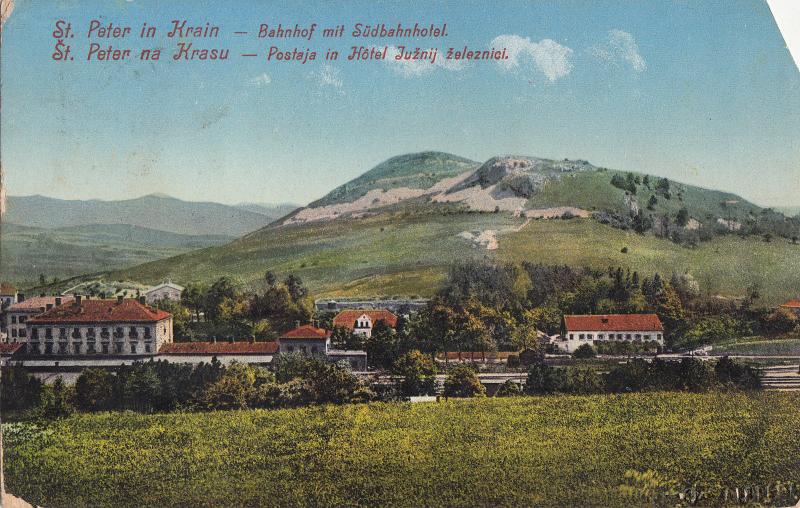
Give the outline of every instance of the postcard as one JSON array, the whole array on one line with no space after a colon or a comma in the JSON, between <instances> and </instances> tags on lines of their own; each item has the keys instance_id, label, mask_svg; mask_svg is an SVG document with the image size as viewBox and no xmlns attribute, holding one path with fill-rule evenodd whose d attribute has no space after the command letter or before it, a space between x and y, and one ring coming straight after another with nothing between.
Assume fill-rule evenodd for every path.
<instances>
[{"instance_id":1,"label":"postcard","mask_svg":"<svg viewBox=\"0 0 800 508\"><path fill-rule=\"evenodd\" d=\"M795 6L784 1L415 1L1 0L0 73L0 486L3 507L244 507L795 506L800 500L800 84Z\"/></svg>"}]
</instances>

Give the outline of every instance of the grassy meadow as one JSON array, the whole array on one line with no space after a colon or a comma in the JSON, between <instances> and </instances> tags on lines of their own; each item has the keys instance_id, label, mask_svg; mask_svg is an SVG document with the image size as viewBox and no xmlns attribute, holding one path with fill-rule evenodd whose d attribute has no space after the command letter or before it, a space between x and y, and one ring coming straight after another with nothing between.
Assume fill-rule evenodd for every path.
<instances>
[{"instance_id":1,"label":"grassy meadow","mask_svg":"<svg viewBox=\"0 0 800 508\"><path fill-rule=\"evenodd\" d=\"M620 395L532 397L460 400L438 403L323 406L289 410L140 415L131 413L76 415L52 424L43 431L6 431L6 481L10 491L42 506L651 506L650 499L624 493L623 485L642 486L626 477L626 471L656 472L655 488L695 486L713 501L723 488L747 487L775 482L800 482L800 393L641 393Z\"/></svg>"}]
</instances>

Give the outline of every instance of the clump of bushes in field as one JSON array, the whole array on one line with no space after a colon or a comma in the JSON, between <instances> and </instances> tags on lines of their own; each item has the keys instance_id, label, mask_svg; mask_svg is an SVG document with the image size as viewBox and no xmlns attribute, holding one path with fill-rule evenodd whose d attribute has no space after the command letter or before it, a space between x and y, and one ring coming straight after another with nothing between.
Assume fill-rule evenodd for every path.
<instances>
[{"instance_id":1,"label":"clump of bushes in field","mask_svg":"<svg viewBox=\"0 0 800 508\"><path fill-rule=\"evenodd\" d=\"M212 410L295 407L316 404L371 401L375 396L367 384L354 375L348 367L301 355L287 355L279 358L274 372L261 367L237 363L224 366L217 360L196 365L169 363L165 361L138 362L122 367L115 373L100 369L87 369L78 378L74 386L68 386L59 378L51 385L43 385L19 365L3 370L2 395L6 410L15 410L31 417L54 419L67 416L76 410L90 412L100 411L127 410L145 413L185 410Z\"/></svg>"},{"instance_id":2,"label":"clump of bushes in field","mask_svg":"<svg viewBox=\"0 0 800 508\"><path fill-rule=\"evenodd\" d=\"M637 359L621 364L602 374L588 367L572 367L562 368L541 364L533 365L529 371L523 393L530 395L543 395L559 393L580 394L607 393L622 393L648 391L680 391L701 392L713 389L728 388L744 390L755 390L761 387L759 372L752 367L734 362L725 356L714 364L695 359L685 358L678 362L669 362L658 359L648 362L642 359Z\"/></svg>"}]
</instances>

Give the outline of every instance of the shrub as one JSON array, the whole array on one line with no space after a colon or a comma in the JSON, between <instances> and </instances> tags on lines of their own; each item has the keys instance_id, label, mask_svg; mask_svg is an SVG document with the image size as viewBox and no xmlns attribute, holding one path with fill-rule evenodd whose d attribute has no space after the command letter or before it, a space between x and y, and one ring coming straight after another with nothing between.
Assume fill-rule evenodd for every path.
<instances>
[{"instance_id":1,"label":"shrub","mask_svg":"<svg viewBox=\"0 0 800 508\"><path fill-rule=\"evenodd\" d=\"M509 379L499 388L494 397L506 397L519 396L523 394L522 389L519 384Z\"/></svg>"},{"instance_id":2,"label":"shrub","mask_svg":"<svg viewBox=\"0 0 800 508\"><path fill-rule=\"evenodd\" d=\"M571 367L567 369L566 379L567 377L566 391L575 394L594 394L603 392L604 386L602 380L594 369Z\"/></svg>"},{"instance_id":3,"label":"shrub","mask_svg":"<svg viewBox=\"0 0 800 508\"><path fill-rule=\"evenodd\" d=\"M472 368L464 364L460 364L452 368L448 373L444 383L444 395L450 397L472 397L485 395L485 388Z\"/></svg>"},{"instance_id":4,"label":"shrub","mask_svg":"<svg viewBox=\"0 0 800 508\"><path fill-rule=\"evenodd\" d=\"M594 347L589 344L583 344L577 348L572 354L573 358L580 359L584 359L593 358L597 355Z\"/></svg>"},{"instance_id":5,"label":"shrub","mask_svg":"<svg viewBox=\"0 0 800 508\"><path fill-rule=\"evenodd\" d=\"M564 369L554 368L545 364L533 364L529 370L524 390L526 394L535 395L549 394L566 391L566 378Z\"/></svg>"},{"instance_id":6,"label":"shrub","mask_svg":"<svg viewBox=\"0 0 800 508\"><path fill-rule=\"evenodd\" d=\"M431 395L435 393L435 382L436 366L431 358L417 350L412 350L399 357L395 362L392 369L393 374L402 377L399 387L401 392L404 396L427 395Z\"/></svg>"},{"instance_id":7,"label":"shrub","mask_svg":"<svg viewBox=\"0 0 800 508\"><path fill-rule=\"evenodd\" d=\"M520 365L520 359L519 355L515 354L510 354L507 358L506 363L507 367L512 368L518 368Z\"/></svg>"}]
</instances>

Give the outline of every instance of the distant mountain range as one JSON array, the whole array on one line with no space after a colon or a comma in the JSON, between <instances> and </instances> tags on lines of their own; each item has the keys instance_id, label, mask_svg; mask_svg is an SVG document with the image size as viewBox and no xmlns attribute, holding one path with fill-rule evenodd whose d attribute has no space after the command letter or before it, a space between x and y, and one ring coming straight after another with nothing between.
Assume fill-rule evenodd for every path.
<instances>
[{"instance_id":1,"label":"distant mountain range","mask_svg":"<svg viewBox=\"0 0 800 508\"><path fill-rule=\"evenodd\" d=\"M290 211L294 205L283 204L274 206L263 204L231 206L212 202L189 202L158 194L153 194L134 199L114 201L88 200L64 200L41 196L8 196L6 211L3 222L39 228L58 228L99 224L123 224L184 235L211 235L238 236L261 228Z\"/></svg>"},{"instance_id":2,"label":"distant mountain range","mask_svg":"<svg viewBox=\"0 0 800 508\"><path fill-rule=\"evenodd\" d=\"M602 270L615 265L648 274L693 273L704 293L738 297L753 283L765 289L765 300L776 301L800 294L800 247L792 242L799 223L729 193L705 189L641 173L630 173L595 166L584 160L552 160L527 156L496 156L482 163L438 151L396 156L331 191L328 195L232 242L144 264L110 274L112 278L154 283L167 278L180 282L209 281L224 275L256 286L268 269L283 277L291 272L302 277L317 296L430 296L452 264L471 259L518 263L523 261L591 267Z\"/></svg>"},{"instance_id":3,"label":"distant mountain range","mask_svg":"<svg viewBox=\"0 0 800 508\"><path fill-rule=\"evenodd\" d=\"M55 278L62 279L82 274L108 271L176 255L184 252L229 242L238 236L261 228L295 209L296 205L244 204L232 206L207 202L188 202L163 195L148 195L136 199L116 201L90 200L86 201L64 200L40 196L8 197L6 213L3 217L0 260L2 279L31 284L42 275L49 281Z\"/></svg>"}]
</instances>

